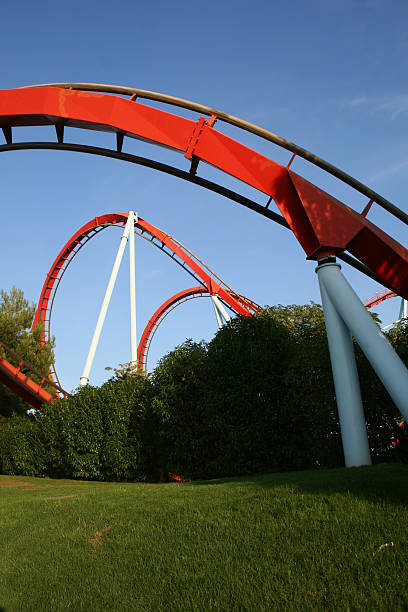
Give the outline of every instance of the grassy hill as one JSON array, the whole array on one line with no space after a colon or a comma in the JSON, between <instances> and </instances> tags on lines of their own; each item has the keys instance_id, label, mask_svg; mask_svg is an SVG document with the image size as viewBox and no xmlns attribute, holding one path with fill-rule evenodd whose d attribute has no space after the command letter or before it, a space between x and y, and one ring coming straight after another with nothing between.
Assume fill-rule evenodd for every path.
<instances>
[{"instance_id":1,"label":"grassy hill","mask_svg":"<svg viewBox=\"0 0 408 612\"><path fill-rule=\"evenodd\" d=\"M53 610L93 611L106 610L180 611L233 610L408 610L408 591L406 584L408 552L408 466L385 464L376 467L289 473L180 484L99 483L0 476L0 609L9 612Z\"/></svg>"}]
</instances>

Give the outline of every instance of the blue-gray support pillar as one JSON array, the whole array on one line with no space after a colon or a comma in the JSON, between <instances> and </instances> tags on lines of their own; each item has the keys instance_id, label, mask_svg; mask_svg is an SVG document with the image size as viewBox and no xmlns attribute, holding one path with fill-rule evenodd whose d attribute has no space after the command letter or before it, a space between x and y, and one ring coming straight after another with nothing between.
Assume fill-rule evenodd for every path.
<instances>
[{"instance_id":1,"label":"blue-gray support pillar","mask_svg":"<svg viewBox=\"0 0 408 612\"><path fill-rule=\"evenodd\" d=\"M406 299L402 298L401 303L399 315L399 319L400 323L403 319L403 326L407 324L406 318L407 320L408 312L408 304Z\"/></svg>"},{"instance_id":2,"label":"blue-gray support pillar","mask_svg":"<svg viewBox=\"0 0 408 612\"><path fill-rule=\"evenodd\" d=\"M363 408L352 340L350 332L332 302L326 290L322 277L323 269L328 266L340 267L334 262L319 265L316 270L318 276L322 300L332 369L340 424L345 462L346 467L350 467L371 464L371 460Z\"/></svg>"},{"instance_id":3,"label":"blue-gray support pillar","mask_svg":"<svg viewBox=\"0 0 408 612\"><path fill-rule=\"evenodd\" d=\"M332 263L322 265L318 267L319 280L324 286L333 305L351 332L354 336L393 400L405 419L408 420L408 371L401 360L351 287L341 273L339 264Z\"/></svg>"}]
</instances>

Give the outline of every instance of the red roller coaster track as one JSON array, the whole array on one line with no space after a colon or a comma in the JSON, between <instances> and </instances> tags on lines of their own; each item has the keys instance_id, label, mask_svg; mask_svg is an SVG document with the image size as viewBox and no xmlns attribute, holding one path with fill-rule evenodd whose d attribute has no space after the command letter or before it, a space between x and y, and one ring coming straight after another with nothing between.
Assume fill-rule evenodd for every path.
<instances>
[{"instance_id":1,"label":"red roller coaster track","mask_svg":"<svg viewBox=\"0 0 408 612\"><path fill-rule=\"evenodd\" d=\"M148 352L152 338L159 324L170 309L188 297L204 295L216 295L231 309L238 314L250 316L259 310L259 306L252 301L236 293L190 251L175 239L139 217L135 226L139 235L147 239L185 269L196 280L201 283L200 287L182 291L168 300L157 310L149 321L141 337L138 349L138 362L141 369L146 370ZM70 263L81 248L92 238L102 230L111 226L123 227L126 223L129 213L112 213L96 217L80 228L67 242L58 254L49 271L43 285L33 323L34 327L40 320L44 320L44 342L51 337L50 324L53 305L56 293L62 278ZM57 382L58 378L54 368L52 372Z\"/></svg>"},{"instance_id":2,"label":"red roller coaster track","mask_svg":"<svg viewBox=\"0 0 408 612\"><path fill-rule=\"evenodd\" d=\"M378 305L384 301L390 298L396 297L397 295L396 293L388 290L384 290L375 294L375 295L369 298L364 301L364 304L367 309L370 309Z\"/></svg>"},{"instance_id":3,"label":"red roller coaster track","mask_svg":"<svg viewBox=\"0 0 408 612\"><path fill-rule=\"evenodd\" d=\"M0 147L0 151L24 149L55 148L80 151L118 158L165 171L223 194L284 225L288 225L300 243L309 259L320 259L328 255L336 255L374 278L403 297L408 298L408 250L365 218L372 203L378 204L406 223L408 219L406 214L376 193L338 169L303 149L267 131L221 112L180 99L132 88L73 83L38 86L0 91L0 122L7 144ZM361 215L323 191L289 169L292 158L286 167L279 164L218 131L213 127L216 120L225 121L277 144L304 158L342 180L371 199ZM197 177L198 164L202 160L248 184L274 199L285 219L268 210L269 201L264 207L221 186ZM122 153L125 135L182 152L192 163L188 172L136 156ZM64 142L64 126L116 133L116 151ZM13 126L32 126L55 125L58 142L13 143ZM154 100L209 115L209 120L202 117L195 121L137 102L137 98Z\"/></svg>"},{"instance_id":4,"label":"red roller coaster track","mask_svg":"<svg viewBox=\"0 0 408 612\"><path fill-rule=\"evenodd\" d=\"M148 322L141 337L138 348L138 361L141 368L146 369L147 358L151 342L156 332L158 327L163 320L174 308L191 299L220 294L216 291L210 291L206 286L198 286L182 290L174 295L166 301L157 309ZM250 305L251 314L254 314L260 310L259 306L253 302L229 290L230 296L239 302L242 301L246 306Z\"/></svg>"},{"instance_id":5,"label":"red roller coaster track","mask_svg":"<svg viewBox=\"0 0 408 612\"><path fill-rule=\"evenodd\" d=\"M32 366L23 360L13 351L0 341L0 349L7 354L8 360L0 353L0 382L4 384L28 403L35 408L39 408L43 402L49 402L54 400L57 395L67 398L68 394L62 388ZM33 375L38 378L39 382L32 380ZM47 387L55 392L51 394L45 387ZM14 366L10 361L15 361L17 365Z\"/></svg>"},{"instance_id":6,"label":"red roller coaster track","mask_svg":"<svg viewBox=\"0 0 408 612\"><path fill-rule=\"evenodd\" d=\"M134 88L80 83L61 83L0 91L0 124L7 144L0 145L0 151L31 149L56 149L82 152L115 158L159 170L219 193L292 230L305 252L308 259L318 260L330 255L336 256L381 283L391 291L408 299L408 250L366 218L372 205L377 204L408 225L408 215L360 182L304 149L268 131L222 112L178 98ZM367 197L369 201L361 214L334 198L291 170L291 164L297 155L336 177ZM269 141L291 152L292 156L287 165L283 166L215 129L216 121L226 122ZM190 163L189 169L177 168L154 160L122 152L125 137L134 138L181 152ZM214 183L197 175L200 161L204 161L267 195L269 199L264 206L220 184ZM64 126L115 133L117 147L113 149L64 142ZM42 126L55 125L57 142L13 142L13 126ZM188 109L202 115L196 121L141 103L140 99L167 104L175 108ZM268 209L273 198L283 216ZM224 296L226 303L231 298L226 291Z\"/></svg>"}]
</instances>

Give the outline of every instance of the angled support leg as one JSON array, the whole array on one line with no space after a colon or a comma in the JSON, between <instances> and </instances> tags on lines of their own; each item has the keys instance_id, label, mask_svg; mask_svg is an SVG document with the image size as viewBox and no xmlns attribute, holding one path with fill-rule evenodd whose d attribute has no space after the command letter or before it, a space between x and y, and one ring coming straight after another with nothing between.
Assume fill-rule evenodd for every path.
<instances>
[{"instance_id":1,"label":"angled support leg","mask_svg":"<svg viewBox=\"0 0 408 612\"><path fill-rule=\"evenodd\" d=\"M397 407L405 419L408 420L408 370L382 332L351 287L341 273L339 264L324 264L318 267L319 279L323 284L334 306L344 322L357 341Z\"/></svg>"},{"instance_id":2,"label":"angled support leg","mask_svg":"<svg viewBox=\"0 0 408 612\"><path fill-rule=\"evenodd\" d=\"M89 350L83 372L80 378L80 386L86 386L89 382L89 376L95 355L96 350L112 294L123 255L129 236L131 224L133 232L133 218L128 217L115 260L100 311L94 333Z\"/></svg>"},{"instance_id":3,"label":"angled support leg","mask_svg":"<svg viewBox=\"0 0 408 612\"><path fill-rule=\"evenodd\" d=\"M223 325L220 313L219 312L217 304L215 300L215 297L217 296L211 295L211 299L213 306L215 314L217 320L218 328L221 329Z\"/></svg>"},{"instance_id":4,"label":"angled support leg","mask_svg":"<svg viewBox=\"0 0 408 612\"><path fill-rule=\"evenodd\" d=\"M338 409L345 462L346 467L369 465L371 461L364 414L352 340L350 332L339 314L326 289L324 281L324 270L330 267L341 268L334 262L319 265L316 270L318 276L322 300L332 369Z\"/></svg>"},{"instance_id":5,"label":"angled support leg","mask_svg":"<svg viewBox=\"0 0 408 612\"><path fill-rule=\"evenodd\" d=\"M217 295L213 295L212 298L214 306L217 308L220 315L223 320L227 323L231 320L230 316L224 307L224 306L220 300Z\"/></svg>"}]
</instances>

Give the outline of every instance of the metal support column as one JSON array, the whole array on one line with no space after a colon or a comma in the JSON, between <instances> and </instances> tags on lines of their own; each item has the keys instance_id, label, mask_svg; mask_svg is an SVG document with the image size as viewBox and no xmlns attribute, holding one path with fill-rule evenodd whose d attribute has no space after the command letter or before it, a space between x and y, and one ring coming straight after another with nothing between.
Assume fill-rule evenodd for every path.
<instances>
[{"instance_id":1,"label":"metal support column","mask_svg":"<svg viewBox=\"0 0 408 612\"><path fill-rule=\"evenodd\" d=\"M211 294L211 299L214 309L215 315L217 320L218 328L221 329L223 325L222 321L215 299L216 296L212 295Z\"/></svg>"},{"instance_id":2,"label":"metal support column","mask_svg":"<svg viewBox=\"0 0 408 612\"><path fill-rule=\"evenodd\" d=\"M365 465L371 464L371 460L363 408L352 340L349 330L340 316L326 290L322 277L324 267L333 266L340 268L335 262L319 265L316 269L319 281L325 320L332 369L337 402L345 462L346 467Z\"/></svg>"},{"instance_id":3,"label":"metal support column","mask_svg":"<svg viewBox=\"0 0 408 612\"><path fill-rule=\"evenodd\" d=\"M94 333L89 350L83 372L80 378L80 385L85 387L89 382L89 376L102 329L118 272L125 248L129 235L130 227L133 222L133 216L127 220L112 270L100 311Z\"/></svg>"},{"instance_id":4,"label":"metal support column","mask_svg":"<svg viewBox=\"0 0 408 612\"><path fill-rule=\"evenodd\" d=\"M396 405L406 420L408 420L408 371L401 360L351 287L341 273L339 264L330 263L318 266L319 280L326 290L333 305L351 332L354 336Z\"/></svg>"},{"instance_id":5,"label":"metal support column","mask_svg":"<svg viewBox=\"0 0 408 612\"><path fill-rule=\"evenodd\" d=\"M128 221L130 218L129 235L129 280L130 302L130 333L131 355L131 363L136 365L137 359L137 342L136 319L136 303L135 280L135 243L134 228L138 218L134 211L129 211Z\"/></svg>"},{"instance_id":6,"label":"metal support column","mask_svg":"<svg viewBox=\"0 0 408 612\"><path fill-rule=\"evenodd\" d=\"M228 323L231 319L230 315L228 313L224 307L224 306L216 294L212 296L213 302L217 308L219 313L226 323Z\"/></svg>"},{"instance_id":7,"label":"metal support column","mask_svg":"<svg viewBox=\"0 0 408 612\"><path fill-rule=\"evenodd\" d=\"M406 299L402 298L401 301L399 316L399 322L401 322L405 325L407 322L406 320L408 316L408 307L407 309L408 303Z\"/></svg>"}]
</instances>

